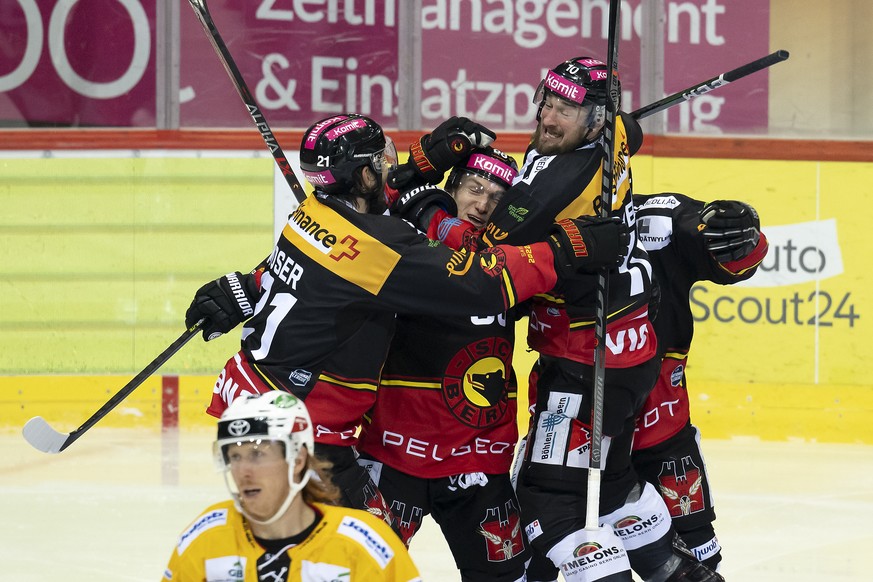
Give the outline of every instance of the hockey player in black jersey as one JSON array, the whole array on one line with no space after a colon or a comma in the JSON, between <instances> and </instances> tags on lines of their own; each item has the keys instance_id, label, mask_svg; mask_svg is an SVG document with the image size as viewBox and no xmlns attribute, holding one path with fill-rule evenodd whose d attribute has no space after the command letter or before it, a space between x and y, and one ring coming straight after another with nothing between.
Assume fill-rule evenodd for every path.
<instances>
[{"instance_id":1,"label":"hockey player in black jersey","mask_svg":"<svg viewBox=\"0 0 873 582\"><path fill-rule=\"evenodd\" d=\"M689 297L692 286L702 280L725 285L745 280L753 276L768 250L767 239L761 231L757 213L750 205L738 201L717 200L708 204L676 193L634 195L640 240L648 251L660 291L659 309L654 324L662 360L659 378L638 419L632 457L635 468L643 477L657 487L669 508L674 526L691 552L701 561L713 567L721 561L721 548L713 527L715 512L706 468L699 444L700 432L691 422L685 372L694 329L694 324Z\"/></svg>"},{"instance_id":2,"label":"hockey player in black jersey","mask_svg":"<svg viewBox=\"0 0 873 582\"><path fill-rule=\"evenodd\" d=\"M658 286L657 316L653 318L661 359L661 373L637 419L633 446L632 461L637 472L656 487L667 505L674 528L695 558L715 570L721 560L721 548L714 530L715 511L706 468L700 448L700 432L691 422L685 372L694 329L689 294L694 283L705 281L728 285L753 277L768 251L767 239L761 231L757 211L740 201L718 200L708 203L675 193L633 195L640 240L647 250ZM532 560L530 581L556 580L557 574L538 554ZM536 400L534 373L529 399Z\"/></svg>"},{"instance_id":3,"label":"hockey player in black jersey","mask_svg":"<svg viewBox=\"0 0 873 582\"><path fill-rule=\"evenodd\" d=\"M438 524L464 581L510 582L523 579L529 553L521 528L519 505L508 474L518 437L517 416L517 383L512 364L515 330L515 309L503 314L462 317L398 315L396 333L383 368L375 405L368 415L359 440L360 463L367 468L392 511L404 541L409 543L429 514ZM391 209L404 214L422 198L441 198L446 209L437 211L449 221L468 221L475 229L484 227L499 200L518 172L516 162L499 150L475 147L469 158L452 169L444 187L450 198L433 186L399 199Z\"/></svg>"},{"instance_id":4,"label":"hockey player in black jersey","mask_svg":"<svg viewBox=\"0 0 873 582\"><path fill-rule=\"evenodd\" d=\"M518 247L501 246L479 253L458 252L427 239L404 221L383 214L383 187L394 156L380 126L368 118L350 113L315 122L305 133L301 145L301 167L315 191L290 216L270 256L250 273L233 272L199 288L185 316L188 326L205 317L204 339L211 339L244 321L241 350L229 360L217 379L208 413L217 416L239 395L278 389L293 393L305 401L315 428L316 452L334 463L334 478L351 506L366 504L367 487L350 446L354 444L354 428L373 401L376 379L393 330L395 312L452 315L499 314L534 294L552 289L559 277L612 264L623 257L627 231L617 222L566 221L555 226L547 241ZM454 119L436 129L421 145L420 158L444 172L478 144L488 130L465 119ZM590 251L585 255L572 245L580 236Z\"/></svg>"},{"instance_id":5,"label":"hockey player in black jersey","mask_svg":"<svg viewBox=\"0 0 873 582\"><path fill-rule=\"evenodd\" d=\"M531 432L518 480L518 495L527 536L536 550L547 555L568 580L631 580L631 567L646 580L719 580L718 575L698 563L688 553L673 547L674 535L663 499L632 468L630 454L635 420L655 382L659 368L657 342L648 311L652 290L652 269L645 250L636 238L630 158L642 145L642 131L635 120L622 112L615 121L615 184L610 214L623 220L632 231L625 260L609 274L606 369L602 449L604 453L600 507L603 527L595 532L586 531L587 476L593 370L596 276L570 281L533 299L527 344L539 352L538 397ZM608 72L605 63L589 57L579 57L563 62L547 73L535 95L538 122L518 177L497 206L481 238L487 244L524 244L543 239L554 221L567 217L595 217L600 213L602 181L602 131L605 119ZM595 545L611 550L580 560L580 552Z\"/></svg>"}]
</instances>

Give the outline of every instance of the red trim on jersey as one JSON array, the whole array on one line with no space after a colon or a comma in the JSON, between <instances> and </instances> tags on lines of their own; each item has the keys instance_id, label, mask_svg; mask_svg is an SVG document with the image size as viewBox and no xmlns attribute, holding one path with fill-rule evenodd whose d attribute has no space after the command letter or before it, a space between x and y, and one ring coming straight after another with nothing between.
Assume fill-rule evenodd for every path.
<instances>
[{"instance_id":1,"label":"red trim on jersey","mask_svg":"<svg viewBox=\"0 0 873 582\"><path fill-rule=\"evenodd\" d=\"M593 326L570 329L571 321L565 309L544 301L535 301L529 318L528 341L529 346L543 355L567 359L590 365L594 364L594 350L596 343ZM627 315L608 323L606 333L607 348L605 367L610 368L628 368L644 363L656 355L657 342L653 327L648 316L648 307L645 306Z\"/></svg>"}]
</instances>

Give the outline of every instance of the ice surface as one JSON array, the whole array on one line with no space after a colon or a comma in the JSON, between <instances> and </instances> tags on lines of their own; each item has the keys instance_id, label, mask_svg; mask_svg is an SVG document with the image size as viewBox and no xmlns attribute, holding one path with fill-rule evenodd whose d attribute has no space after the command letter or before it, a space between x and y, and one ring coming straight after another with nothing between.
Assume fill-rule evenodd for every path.
<instances>
[{"instance_id":1,"label":"ice surface","mask_svg":"<svg viewBox=\"0 0 873 582\"><path fill-rule=\"evenodd\" d=\"M207 505L228 496L211 460L211 433L190 431L166 439L157 431L130 431L94 428L61 454L51 455L36 451L12 428L0 433L0 557L4 579L28 582L52 580L104 582L159 580L178 533ZM729 582L835 582L871 580L867 553L873 545L873 446L789 442L771 443L745 439L703 442L716 496L717 532L724 549L723 573ZM410 550L425 580L448 581L460 579L438 527L428 518Z\"/></svg>"}]
</instances>

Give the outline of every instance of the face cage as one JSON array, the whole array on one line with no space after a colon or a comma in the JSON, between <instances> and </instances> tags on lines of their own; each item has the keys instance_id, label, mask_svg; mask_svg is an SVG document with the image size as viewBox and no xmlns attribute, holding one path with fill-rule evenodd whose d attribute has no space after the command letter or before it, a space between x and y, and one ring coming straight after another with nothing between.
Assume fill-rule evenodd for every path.
<instances>
[{"instance_id":1,"label":"face cage","mask_svg":"<svg viewBox=\"0 0 873 582\"><path fill-rule=\"evenodd\" d=\"M223 474L225 484L234 502L236 509L252 522L261 525L268 525L273 523L283 516L299 492L304 489L314 471L306 469L299 483L294 482L296 460L304 444L295 447L291 440L286 438L254 438L236 440L232 439L224 439L213 444L213 453L216 469ZM288 464L288 474L289 494L274 515L265 520L259 520L250 515L244 508L241 502L241 496L236 483L231 474L231 468L226 459L224 448L231 445L246 442L260 443L264 441L272 441L282 444L285 451L285 460Z\"/></svg>"}]
</instances>

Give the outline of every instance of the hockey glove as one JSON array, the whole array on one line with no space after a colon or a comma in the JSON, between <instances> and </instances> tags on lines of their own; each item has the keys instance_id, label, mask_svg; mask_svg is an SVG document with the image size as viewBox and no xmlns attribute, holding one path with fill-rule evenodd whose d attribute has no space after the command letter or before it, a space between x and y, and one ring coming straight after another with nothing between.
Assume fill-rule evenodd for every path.
<instances>
[{"instance_id":1,"label":"hockey glove","mask_svg":"<svg viewBox=\"0 0 873 582\"><path fill-rule=\"evenodd\" d=\"M623 262L629 246L629 232L627 226L617 218L604 218L588 216L573 219L564 219L554 224L550 230L548 240L553 252L556 271L560 278L571 278L580 273L591 274L603 267L614 268Z\"/></svg>"},{"instance_id":2,"label":"hockey glove","mask_svg":"<svg viewBox=\"0 0 873 582\"><path fill-rule=\"evenodd\" d=\"M189 328L202 318L206 318L202 328L204 341L210 341L229 331L253 315L259 292L255 274L244 274L235 271L202 286L197 292L186 313L185 324Z\"/></svg>"},{"instance_id":3,"label":"hockey glove","mask_svg":"<svg viewBox=\"0 0 873 582\"><path fill-rule=\"evenodd\" d=\"M706 226L702 231L707 248L719 263L726 263L744 258L750 254L757 246L760 236L760 224L758 215L754 208L742 202L729 200L718 200L705 205L700 214L700 220Z\"/></svg>"},{"instance_id":4,"label":"hockey glove","mask_svg":"<svg viewBox=\"0 0 873 582\"><path fill-rule=\"evenodd\" d=\"M426 232L430 222L437 210L441 209L453 215L457 215L457 207L453 198L443 189L433 186L423 186L400 194L391 206L390 211L392 215L397 216L412 223L418 229Z\"/></svg>"},{"instance_id":5,"label":"hockey glove","mask_svg":"<svg viewBox=\"0 0 873 582\"><path fill-rule=\"evenodd\" d=\"M426 134L410 146L410 166L429 184L437 184L441 182L446 171L467 158L473 146L482 147L490 144L496 136L491 130L465 117L452 117L438 126L431 134Z\"/></svg>"}]
</instances>

